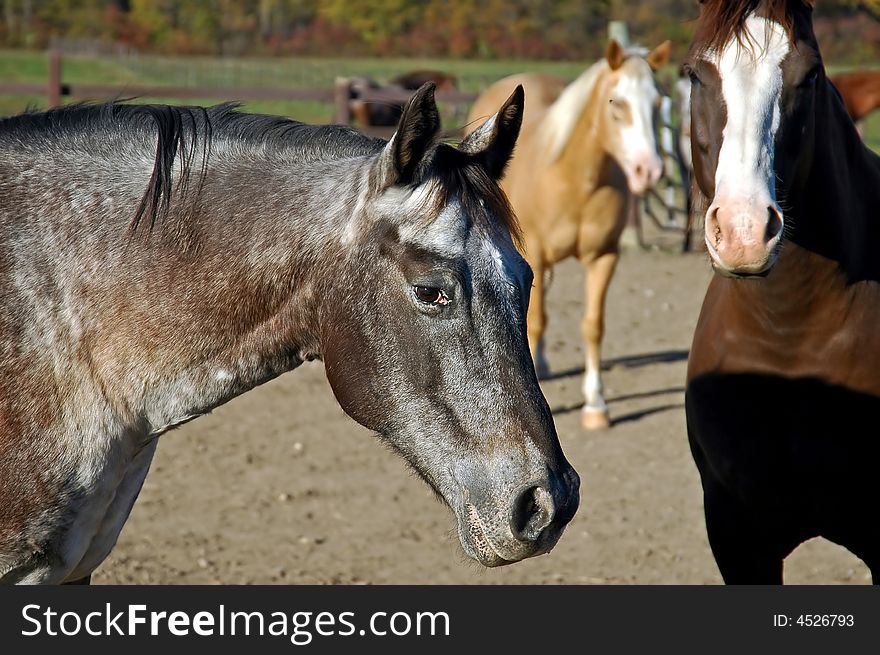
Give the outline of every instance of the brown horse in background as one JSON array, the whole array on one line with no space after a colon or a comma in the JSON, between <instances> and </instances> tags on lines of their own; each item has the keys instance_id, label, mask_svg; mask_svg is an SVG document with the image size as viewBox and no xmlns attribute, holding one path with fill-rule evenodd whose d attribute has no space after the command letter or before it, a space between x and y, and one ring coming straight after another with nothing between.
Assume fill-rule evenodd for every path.
<instances>
[{"instance_id":1,"label":"brown horse in background","mask_svg":"<svg viewBox=\"0 0 880 655\"><path fill-rule=\"evenodd\" d=\"M455 91L458 87L458 82L455 76L441 71L431 70L415 70L397 76L389 80L389 84L409 90L417 90L427 83L432 81L436 86L436 91L440 92L447 91Z\"/></svg>"},{"instance_id":2,"label":"brown horse in background","mask_svg":"<svg viewBox=\"0 0 880 655\"><path fill-rule=\"evenodd\" d=\"M351 78L349 89L349 105L352 117L356 126L363 128L374 126L383 127L390 127L398 124L403 112L403 102L385 100L379 101L365 99L380 92L383 87L378 81L365 77Z\"/></svg>"},{"instance_id":3,"label":"brown horse in background","mask_svg":"<svg viewBox=\"0 0 880 655\"><path fill-rule=\"evenodd\" d=\"M381 95L382 91L397 90L416 91L427 83L434 83L436 91L441 93L457 90L457 77L443 72L431 70L415 70L394 77L384 86L371 78L355 78L351 81L350 92L350 110L356 124L361 127L391 127L397 125L403 112L404 102L398 99L368 99L374 95Z\"/></svg>"},{"instance_id":4,"label":"brown horse in background","mask_svg":"<svg viewBox=\"0 0 880 655\"><path fill-rule=\"evenodd\" d=\"M827 79L812 25L812 3L801 0L705 0L687 66L692 82L694 193L706 199L705 240L716 273L708 288L690 352L686 400L687 427L693 456L701 476L708 537L721 574L727 583L779 584L783 581L783 559L803 541L820 536L844 546L867 563L877 583L880 573L880 428L880 159L863 145L839 96Z\"/></svg>"},{"instance_id":5,"label":"brown horse in background","mask_svg":"<svg viewBox=\"0 0 880 655\"><path fill-rule=\"evenodd\" d=\"M660 97L652 74L668 61L671 43L666 42L644 57L626 51L616 42L611 40L605 57L569 84L556 76L530 73L511 76L493 84L477 99L469 115L469 129L475 129L518 84L524 86L527 98L523 126L516 151L502 184L522 225L525 255L535 274L528 315L529 344L540 375L548 372L543 343L545 326L544 273L567 257L577 257L587 270L586 309L582 328L586 346L584 391L586 403L581 414L585 429L601 429L610 424L600 376L600 345L604 331L604 300L619 257L619 241L632 201L658 181L663 170L655 139L654 116Z\"/></svg>"},{"instance_id":6,"label":"brown horse in background","mask_svg":"<svg viewBox=\"0 0 880 655\"><path fill-rule=\"evenodd\" d=\"M848 113L857 126L871 113L880 108L880 70L866 70L843 73L829 77L830 82L837 88L841 95Z\"/></svg>"},{"instance_id":7,"label":"brown horse in background","mask_svg":"<svg viewBox=\"0 0 880 655\"><path fill-rule=\"evenodd\" d=\"M853 120L858 121L863 119L869 114L880 107L880 70L872 71L856 71L830 76L829 79L840 92L847 110Z\"/></svg>"}]
</instances>

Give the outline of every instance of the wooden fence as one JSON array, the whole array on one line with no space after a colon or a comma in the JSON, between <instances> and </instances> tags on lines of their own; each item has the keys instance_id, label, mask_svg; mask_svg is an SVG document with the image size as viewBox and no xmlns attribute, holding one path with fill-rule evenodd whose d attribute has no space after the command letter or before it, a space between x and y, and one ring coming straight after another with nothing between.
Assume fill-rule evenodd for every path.
<instances>
[{"instance_id":1,"label":"wooden fence","mask_svg":"<svg viewBox=\"0 0 880 655\"><path fill-rule=\"evenodd\" d=\"M156 97L182 99L214 99L218 101L314 101L332 104L334 108L333 123L347 125L353 123L352 102L387 104L403 104L412 96L413 92L399 87L359 88L354 99L352 80L338 77L332 88L297 88L158 86L71 84L63 82L61 54L57 52L48 52L48 78L45 85L29 83L0 83L0 95L46 95L48 107L59 107L65 97L81 100L135 97ZM671 170L680 162L673 148L666 146L663 153L667 165L666 172L659 188L645 197L630 219L630 226L634 227L637 236L635 245L646 246L641 227L646 217L662 232L677 232L686 234L685 249L689 246L686 204L680 200L686 192L682 184L684 173L680 167L681 177ZM459 116L464 116L478 94L444 90L437 93L438 101L451 105ZM395 127L357 125L358 129L374 136L390 137ZM663 116L661 132L671 127L667 108ZM671 137L664 133L661 143L667 143Z\"/></svg>"},{"instance_id":2,"label":"wooden fence","mask_svg":"<svg viewBox=\"0 0 880 655\"><path fill-rule=\"evenodd\" d=\"M57 52L48 52L48 82L44 85L36 83L0 83L0 95L45 95L48 108L61 106L63 98L86 99L101 99L131 97L150 97L173 98L182 100L201 99L215 99L219 101L257 101L261 100L284 101L315 101L334 105L334 122L338 124L351 124L352 82L347 78L337 78L333 88L281 88L243 87L225 88L215 87L70 84L63 81L62 69L63 65L62 56ZM357 101L367 103L405 103L415 92L396 87L382 87L374 89L358 89ZM453 91L442 91L437 93L437 100L461 108L467 108L476 98L476 94ZM371 126L360 126L369 131Z\"/></svg>"}]
</instances>

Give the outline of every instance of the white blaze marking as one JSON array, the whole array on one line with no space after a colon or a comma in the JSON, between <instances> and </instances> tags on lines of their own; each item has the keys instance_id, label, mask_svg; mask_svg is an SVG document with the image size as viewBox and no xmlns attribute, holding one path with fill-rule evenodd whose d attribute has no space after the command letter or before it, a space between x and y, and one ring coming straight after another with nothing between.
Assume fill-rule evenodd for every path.
<instances>
[{"instance_id":1,"label":"white blaze marking","mask_svg":"<svg viewBox=\"0 0 880 655\"><path fill-rule=\"evenodd\" d=\"M512 244L497 244L488 238L483 239L484 250L486 251L498 273L504 281L514 284L521 285L525 278L526 270L525 272L526 265L525 261L518 253L515 249Z\"/></svg>"},{"instance_id":2,"label":"white blaze marking","mask_svg":"<svg viewBox=\"0 0 880 655\"><path fill-rule=\"evenodd\" d=\"M424 184L414 189L391 187L376 202L378 211L386 216L399 218L400 240L405 243L415 244L445 257L454 258L463 256L466 233L466 223L461 205L456 201L450 201L434 219L424 214L431 209L431 195L436 192L432 185Z\"/></svg>"},{"instance_id":3,"label":"white blaze marking","mask_svg":"<svg viewBox=\"0 0 880 655\"><path fill-rule=\"evenodd\" d=\"M525 260L519 253L509 238L494 241L486 236L482 241L483 250L488 254L493 266L503 283L520 289L521 293L528 297L532 290L526 286L528 266ZM542 358L542 350L540 345L538 356ZM541 364L540 360L536 363Z\"/></svg>"},{"instance_id":4,"label":"white blaze marking","mask_svg":"<svg viewBox=\"0 0 880 655\"><path fill-rule=\"evenodd\" d=\"M638 74L623 74L613 89L612 96L626 100L630 107L632 123L621 129L621 141L623 149L622 158L628 164L657 151L653 122L653 110L659 95L654 84L652 75L646 62L643 68L639 66Z\"/></svg>"},{"instance_id":5,"label":"white blaze marking","mask_svg":"<svg viewBox=\"0 0 880 655\"><path fill-rule=\"evenodd\" d=\"M763 199L775 204L775 182L773 174L774 139L780 123L780 101L783 82L781 64L789 50L788 38L782 26L764 18L750 16L744 24L749 37L741 47L735 38L725 46L722 52L714 57L721 79L722 93L726 105L727 117L716 173L716 196L742 195L748 198Z\"/></svg>"},{"instance_id":6,"label":"white blaze marking","mask_svg":"<svg viewBox=\"0 0 880 655\"><path fill-rule=\"evenodd\" d=\"M484 248L492 261L497 271L505 280L510 280L505 267L504 258L501 251L498 248L490 239L484 239L483 244Z\"/></svg>"}]
</instances>

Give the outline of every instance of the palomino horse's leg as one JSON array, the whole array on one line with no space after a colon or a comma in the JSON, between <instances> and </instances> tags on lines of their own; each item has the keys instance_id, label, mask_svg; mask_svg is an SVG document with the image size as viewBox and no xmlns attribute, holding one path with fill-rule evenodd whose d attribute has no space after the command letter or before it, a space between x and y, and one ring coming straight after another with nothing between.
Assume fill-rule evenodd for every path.
<instances>
[{"instance_id":1,"label":"palomino horse's leg","mask_svg":"<svg viewBox=\"0 0 880 655\"><path fill-rule=\"evenodd\" d=\"M528 260L533 272L534 277L530 297L527 319L527 331L530 350L532 354L538 378L546 377L549 372L549 367L545 356L543 334L546 327L546 314L544 303L545 268L540 257ZM539 248L534 248L529 247L527 253L540 252Z\"/></svg>"},{"instance_id":2,"label":"palomino horse's leg","mask_svg":"<svg viewBox=\"0 0 880 655\"><path fill-rule=\"evenodd\" d=\"M610 424L607 405L602 394L602 385L600 373L601 355L601 343L604 332L604 309L607 291L619 257L617 252L603 254L589 260L584 260L587 275L586 280L586 308L582 325L582 329L586 347L586 363L583 389L586 402L582 412L582 424L585 429L591 430L607 428Z\"/></svg>"}]
</instances>

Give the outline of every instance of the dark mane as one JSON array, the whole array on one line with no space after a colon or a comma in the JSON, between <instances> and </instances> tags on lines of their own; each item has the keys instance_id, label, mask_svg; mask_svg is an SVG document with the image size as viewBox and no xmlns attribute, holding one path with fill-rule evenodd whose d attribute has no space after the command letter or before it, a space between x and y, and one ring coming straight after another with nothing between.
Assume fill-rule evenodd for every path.
<instances>
[{"instance_id":1,"label":"dark mane","mask_svg":"<svg viewBox=\"0 0 880 655\"><path fill-rule=\"evenodd\" d=\"M791 34L795 12L807 10L813 6L813 0L701 0L701 12L693 46L700 52L711 50L720 50L734 37L741 45L746 34L744 27L746 19L752 12L757 11L762 16L779 23Z\"/></svg>"},{"instance_id":2,"label":"dark mane","mask_svg":"<svg viewBox=\"0 0 880 655\"><path fill-rule=\"evenodd\" d=\"M347 127L332 125L310 125L281 117L242 113L236 104L228 103L209 108L160 105L137 105L112 102L103 104L76 104L44 112L30 112L0 120L0 143L12 142L19 147L34 141L42 141L56 148L75 141L81 148L84 143L105 149L108 139L131 143L140 137L155 145L153 168L149 182L131 223L132 231L146 218L151 228L168 213L174 188L173 171L176 161L180 169L176 191L183 199L194 176L198 193L203 183L212 150L220 141L260 148L264 154L282 156L299 161L331 160L374 154L382 148L384 141L367 137Z\"/></svg>"},{"instance_id":3,"label":"dark mane","mask_svg":"<svg viewBox=\"0 0 880 655\"><path fill-rule=\"evenodd\" d=\"M505 227L516 245L522 247L522 232L514 212L506 195L497 182L490 177L482 164L478 162L474 156L442 142L437 147L420 183L436 183L438 192L434 199L434 210L427 215L433 216L454 197L462 204L465 214L483 223L483 227L491 229L499 223Z\"/></svg>"},{"instance_id":4,"label":"dark mane","mask_svg":"<svg viewBox=\"0 0 880 655\"><path fill-rule=\"evenodd\" d=\"M87 147L94 151L107 151L107 156L120 156L123 147L143 149L129 144L139 140L151 146L150 154L154 159L151 176L130 224L132 232L144 221L151 229L169 214L173 196L182 201L196 199L200 193L213 151L220 147L255 149L265 156L300 162L324 161L374 155L384 147L387 141L368 137L348 127L336 125L311 125L281 117L239 112L237 104L223 104L209 108L160 105L138 105L114 102L103 104L75 104L44 112L30 112L0 120L0 143L20 148L39 142L53 148ZM478 220L492 216L506 227L515 241L521 240L520 229L506 196L473 156L441 143L426 160L420 182L437 184L434 209L438 210L455 195L469 215ZM193 210L197 203L189 202L182 207L183 214Z\"/></svg>"}]
</instances>

